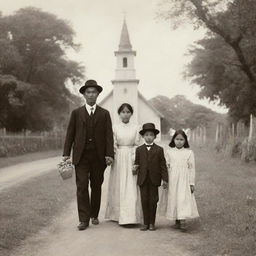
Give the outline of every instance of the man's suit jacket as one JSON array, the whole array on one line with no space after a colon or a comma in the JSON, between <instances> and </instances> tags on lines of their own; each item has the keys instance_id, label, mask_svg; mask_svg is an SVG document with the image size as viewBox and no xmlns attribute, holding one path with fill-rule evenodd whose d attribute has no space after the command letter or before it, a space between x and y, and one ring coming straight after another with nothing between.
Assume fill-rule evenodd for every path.
<instances>
[{"instance_id":1,"label":"man's suit jacket","mask_svg":"<svg viewBox=\"0 0 256 256\"><path fill-rule=\"evenodd\" d=\"M82 155L83 151L85 147L86 139L86 123L88 120L89 115L85 112L87 111L85 105L72 111L70 119L67 130L65 142L64 147L63 156L69 156L73 146L73 163L74 165L78 164ZM94 114L95 130L94 130L96 150L100 161L105 165L105 156L114 157L113 140L113 135L112 124L109 112L105 109L102 108L97 105Z\"/></svg>"},{"instance_id":2,"label":"man's suit jacket","mask_svg":"<svg viewBox=\"0 0 256 256\"><path fill-rule=\"evenodd\" d=\"M160 186L161 184L161 180L168 182L168 175L166 161L164 155L164 153L163 148L155 144L154 143L149 152L145 144L142 145L136 148L135 165L139 165L137 183L140 187L144 182L148 174L152 183L156 186Z\"/></svg>"}]
</instances>

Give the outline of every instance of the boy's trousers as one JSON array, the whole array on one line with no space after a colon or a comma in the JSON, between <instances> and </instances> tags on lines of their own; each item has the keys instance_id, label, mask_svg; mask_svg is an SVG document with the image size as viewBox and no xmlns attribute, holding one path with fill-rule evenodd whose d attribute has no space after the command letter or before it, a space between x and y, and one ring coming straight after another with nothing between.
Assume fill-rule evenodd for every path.
<instances>
[{"instance_id":1,"label":"boy's trousers","mask_svg":"<svg viewBox=\"0 0 256 256\"><path fill-rule=\"evenodd\" d=\"M140 187L141 200L143 213L144 223L145 225L154 224L155 224L156 213L157 205L159 199L158 190L158 186L153 185L149 176L148 174L144 182Z\"/></svg>"}]
</instances>

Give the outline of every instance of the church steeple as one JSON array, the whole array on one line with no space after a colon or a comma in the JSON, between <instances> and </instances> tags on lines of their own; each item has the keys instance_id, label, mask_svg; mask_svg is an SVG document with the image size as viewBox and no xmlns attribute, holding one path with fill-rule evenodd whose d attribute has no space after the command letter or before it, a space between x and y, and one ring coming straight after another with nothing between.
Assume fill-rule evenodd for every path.
<instances>
[{"instance_id":1,"label":"church steeple","mask_svg":"<svg viewBox=\"0 0 256 256\"><path fill-rule=\"evenodd\" d=\"M117 60L115 76L115 80L121 80L125 81L130 80L136 80L136 71L134 65L134 58L136 55L136 51L133 51L126 22L126 19L124 19L122 27L118 51L115 51L116 60Z\"/></svg>"},{"instance_id":2,"label":"church steeple","mask_svg":"<svg viewBox=\"0 0 256 256\"><path fill-rule=\"evenodd\" d=\"M131 51L132 49L132 44L131 46L129 35L127 26L126 21L126 20L124 17L123 25L121 33L120 41L119 46L119 51Z\"/></svg>"},{"instance_id":3,"label":"church steeple","mask_svg":"<svg viewBox=\"0 0 256 256\"><path fill-rule=\"evenodd\" d=\"M126 102L132 105L134 110L132 117L131 122L137 123L138 119L138 87L139 81L136 77L136 71L134 65L134 59L136 55L136 51L133 51L127 27L126 20L124 19L122 27L120 40L119 44L118 51L115 51L116 61L115 77L112 83L114 88L113 92L114 104L114 109L118 109L118 108L122 103ZM119 117L115 110L114 122L119 122Z\"/></svg>"}]
</instances>

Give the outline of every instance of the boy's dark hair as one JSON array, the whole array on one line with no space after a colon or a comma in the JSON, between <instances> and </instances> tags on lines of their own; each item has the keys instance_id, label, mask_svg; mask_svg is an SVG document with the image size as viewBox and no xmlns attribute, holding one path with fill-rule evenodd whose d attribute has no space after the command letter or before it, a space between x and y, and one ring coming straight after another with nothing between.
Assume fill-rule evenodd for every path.
<instances>
[{"instance_id":1,"label":"boy's dark hair","mask_svg":"<svg viewBox=\"0 0 256 256\"><path fill-rule=\"evenodd\" d=\"M176 130L175 133L172 138L170 143L169 144L170 147L172 148L176 147L175 142L174 143L175 138L179 135L182 135L185 140L184 146L182 147L187 148L189 148L190 147L188 141L188 139L186 133L182 130Z\"/></svg>"},{"instance_id":2,"label":"boy's dark hair","mask_svg":"<svg viewBox=\"0 0 256 256\"><path fill-rule=\"evenodd\" d=\"M134 111L133 110L132 106L131 105L127 103L123 103L118 109L118 114L120 114L126 106L127 109L128 107L128 109L131 113L132 115Z\"/></svg>"}]
</instances>

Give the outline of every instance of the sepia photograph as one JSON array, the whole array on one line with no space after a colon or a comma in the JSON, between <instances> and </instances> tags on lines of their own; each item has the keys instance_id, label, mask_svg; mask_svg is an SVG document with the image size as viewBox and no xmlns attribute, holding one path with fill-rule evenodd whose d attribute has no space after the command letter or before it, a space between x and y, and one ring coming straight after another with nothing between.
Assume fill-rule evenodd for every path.
<instances>
[{"instance_id":1,"label":"sepia photograph","mask_svg":"<svg viewBox=\"0 0 256 256\"><path fill-rule=\"evenodd\" d=\"M221 256L256 256L256 0L50 0L0 0L0 256Z\"/></svg>"}]
</instances>

